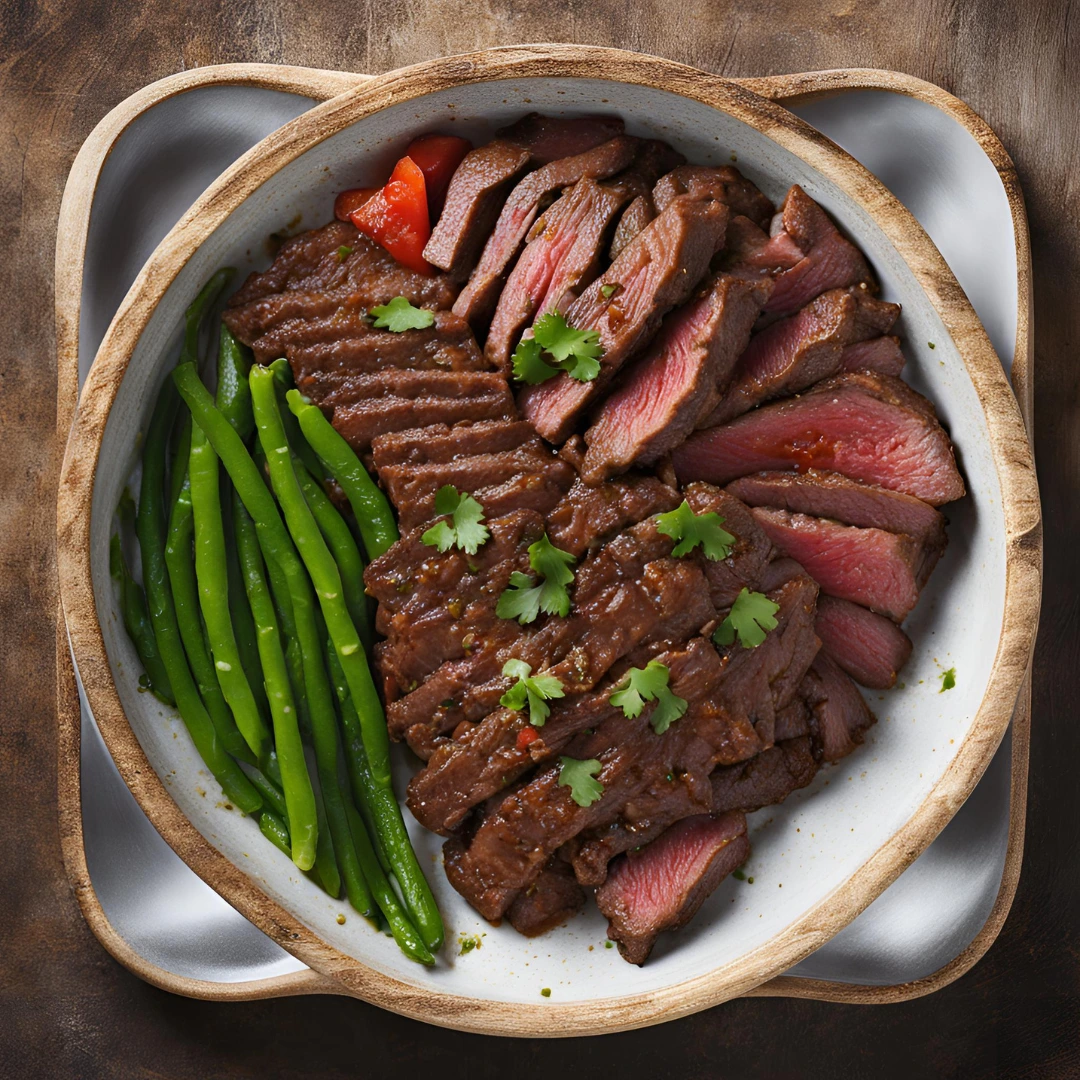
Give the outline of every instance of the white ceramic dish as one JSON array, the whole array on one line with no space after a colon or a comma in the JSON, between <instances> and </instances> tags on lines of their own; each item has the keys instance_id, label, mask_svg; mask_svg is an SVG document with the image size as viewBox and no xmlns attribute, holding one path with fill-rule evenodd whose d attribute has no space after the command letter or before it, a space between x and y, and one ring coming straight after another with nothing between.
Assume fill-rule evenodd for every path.
<instances>
[{"instance_id":1,"label":"white ceramic dish","mask_svg":"<svg viewBox=\"0 0 1080 1080\"><path fill-rule=\"evenodd\" d=\"M749 988L800 958L851 919L929 841L966 795L992 753L1011 711L1037 610L1037 566L1024 556L1039 525L1022 428L993 353L937 255L915 226L857 166L755 101L743 102L717 79L715 96L675 65L618 56L624 81L593 81L568 55L563 75L498 67L496 82L426 68L456 85L438 90L427 74L423 96L413 98L388 76L378 110L341 128L341 108L316 110L272 139L208 194L163 245L129 295L103 344L101 370L92 372L65 473L65 499L86 506L89 465L95 468L87 550L78 547L87 522L71 515L61 536L65 602L80 670L121 772L167 839L259 926L283 909L301 928L274 935L315 967L336 974L361 995L439 1022L487 1030L603 1030L677 1015ZM268 234L300 212L307 226L326 219L334 190L382 176L410 133L445 124L477 136L530 108L571 114L609 108L626 118L631 131L667 138L694 161L727 162L731 157L774 198L798 181L851 232L876 268L886 298L901 301L910 381L933 399L957 442L971 495L951 511L950 549L909 627L917 646L902 689L871 702L882 719L863 749L782 807L755 816L752 887L728 880L688 929L664 943L644 970L629 969L603 942L603 922L595 912L533 944L482 923L434 871L451 935L486 932L483 948L432 973L418 971L357 919L335 923L341 906L330 902L257 837L254 823L224 810L178 722L134 687L137 662L116 619L106 564L111 511L134 462L133 434L146 422L154 392L176 347L181 311L207 274L223 262L245 267ZM180 811L239 874L184 832L180 818L149 777L136 775L125 730L130 730ZM78 568L89 555L94 621ZM955 665L957 688L941 696L938 674ZM437 860L435 838L415 829L417 847ZM108 667L94 649L98 624ZM109 697L115 686L123 714Z\"/></svg>"}]
</instances>

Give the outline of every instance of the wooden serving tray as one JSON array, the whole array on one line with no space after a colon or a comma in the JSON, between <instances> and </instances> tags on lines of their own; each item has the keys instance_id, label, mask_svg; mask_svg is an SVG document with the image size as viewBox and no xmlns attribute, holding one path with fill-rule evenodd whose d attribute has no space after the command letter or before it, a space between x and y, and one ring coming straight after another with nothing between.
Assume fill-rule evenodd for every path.
<instances>
[{"instance_id":1,"label":"wooden serving tray","mask_svg":"<svg viewBox=\"0 0 1080 1080\"><path fill-rule=\"evenodd\" d=\"M149 983L182 995L213 1000L241 1000L309 993L348 993L338 982L304 967L234 911L175 856L142 814L114 769L87 709L83 710L61 615L57 617L58 798L65 867L86 920L111 955ZM1023 845L1030 723L1030 685L1024 683L1007 737L968 805L920 858L848 928L794 970L751 991L756 996L785 995L861 1003L898 1001L933 992L968 971L995 941L1010 907L1018 879ZM66 439L75 412L79 388L105 326L139 267L161 236L143 236L127 247L125 264L103 265L93 234L106 224L94 217L96 192L108 168L124 169L124 157L165 109L205 107L210 178L271 130L311 105L354 87L368 76L271 65L238 64L197 69L153 83L121 103L98 125L81 149L69 176L59 219L56 276L58 371L57 438ZM995 323L989 295L981 297L978 266L963 266L964 251L951 252L924 215L922 221L965 286L1011 376L1029 432L1032 428L1031 275L1026 215L1012 163L995 134L965 104L936 86L899 73L866 69L735 80L756 93L786 105L857 157L920 217L919 192L895 162L860 152L859 133L871 113L882 123L901 123L894 110L904 106L905 133L912 139L982 164L995 170L1010 221L1016 261L1015 328L1010 317ZM196 939L213 940L213 963L178 930L172 955L140 931L129 905L116 907L130 860L149 859L199 894L204 922L194 928ZM892 941L896 913L927 902L927 885L952 876L964 851L1001 874L967 899L967 922L939 929L935 940ZM903 950L939 961L936 971L911 975L882 959ZM84 813L83 770L93 779L94 813ZM199 188L176 193L175 221L199 193ZM997 831L980 826L978 813L1002 822ZM97 800L99 782L116 796Z\"/></svg>"}]
</instances>

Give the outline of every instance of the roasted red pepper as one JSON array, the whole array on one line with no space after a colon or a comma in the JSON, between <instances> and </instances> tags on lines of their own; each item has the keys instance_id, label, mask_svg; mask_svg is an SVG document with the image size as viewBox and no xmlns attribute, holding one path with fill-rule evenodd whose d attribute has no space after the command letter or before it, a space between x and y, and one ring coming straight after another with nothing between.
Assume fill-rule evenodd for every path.
<instances>
[{"instance_id":1,"label":"roasted red pepper","mask_svg":"<svg viewBox=\"0 0 1080 1080\"><path fill-rule=\"evenodd\" d=\"M398 161L387 184L350 216L357 229L384 247L397 262L419 273L430 274L433 270L423 257L423 250L431 233L424 173L408 156Z\"/></svg>"},{"instance_id":2,"label":"roasted red pepper","mask_svg":"<svg viewBox=\"0 0 1080 1080\"><path fill-rule=\"evenodd\" d=\"M406 154L424 173L430 219L434 221L441 213L451 178L465 156L472 148L472 144L466 139L454 136L433 134L422 136L411 143Z\"/></svg>"},{"instance_id":3,"label":"roasted red pepper","mask_svg":"<svg viewBox=\"0 0 1080 1080\"><path fill-rule=\"evenodd\" d=\"M382 189L376 187L369 188L356 188L343 191L336 197L334 205L334 214L337 219L343 221L351 221L351 216L376 194Z\"/></svg>"},{"instance_id":4,"label":"roasted red pepper","mask_svg":"<svg viewBox=\"0 0 1080 1080\"><path fill-rule=\"evenodd\" d=\"M519 731L516 738L516 749L520 752L525 751L531 743L535 742L539 737L539 735L534 727L528 726Z\"/></svg>"}]
</instances>

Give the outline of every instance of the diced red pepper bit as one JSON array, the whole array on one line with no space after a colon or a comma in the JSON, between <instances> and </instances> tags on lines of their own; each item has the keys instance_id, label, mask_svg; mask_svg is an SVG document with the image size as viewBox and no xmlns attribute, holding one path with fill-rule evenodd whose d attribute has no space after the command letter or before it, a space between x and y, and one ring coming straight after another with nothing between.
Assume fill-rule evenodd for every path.
<instances>
[{"instance_id":1,"label":"diced red pepper bit","mask_svg":"<svg viewBox=\"0 0 1080 1080\"><path fill-rule=\"evenodd\" d=\"M534 742L540 737L535 728L531 724L519 731L516 740L516 748L519 752L523 752Z\"/></svg>"},{"instance_id":2,"label":"diced red pepper bit","mask_svg":"<svg viewBox=\"0 0 1080 1080\"><path fill-rule=\"evenodd\" d=\"M433 270L422 255L431 232L424 175L420 168L407 156L399 160L387 184L350 217L359 231L378 243L399 263L418 273L431 274Z\"/></svg>"}]
</instances>

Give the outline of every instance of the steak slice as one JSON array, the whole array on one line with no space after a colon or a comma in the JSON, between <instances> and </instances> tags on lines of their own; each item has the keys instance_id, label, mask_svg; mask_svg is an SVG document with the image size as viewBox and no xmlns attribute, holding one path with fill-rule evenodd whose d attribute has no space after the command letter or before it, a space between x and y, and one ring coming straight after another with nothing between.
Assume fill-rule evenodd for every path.
<instances>
[{"instance_id":1,"label":"steak slice","mask_svg":"<svg viewBox=\"0 0 1080 1080\"><path fill-rule=\"evenodd\" d=\"M898 378L905 366L906 360L901 349L899 336L883 335L844 347L841 357L840 371L872 371Z\"/></svg>"},{"instance_id":2,"label":"steak slice","mask_svg":"<svg viewBox=\"0 0 1080 1080\"><path fill-rule=\"evenodd\" d=\"M676 199L626 247L615 262L565 312L568 323L579 330L597 330L603 350L598 378L584 384L562 373L538 385L525 387L518 398L521 409L540 434L553 443L562 443L571 432L579 416L628 359L651 340L666 312L689 297L705 273L712 256L722 246L728 211L720 202L682 197ZM603 292L609 285L617 288L607 297Z\"/></svg>"},{"instance_id":3,"label":"steak slice","mask_svg":"<svg viewBox=\"0 0 1080 1080\"><path fill-rule=\"evenodd\" d=\"M617 388L601 405L584 439L588 445L583 475L588 483L596 483L637 463L652 465L685 439L717 402L750 338L750 332L773 286L767 279L751 280L724 274L716 278L699 297L670 314L647 352L623 375Z\"/></svg>"},{"instance_id":4,"label":"steak slice","mask_svg":"<svg viewBox=\"0 0 1080 1080\"><path fill-rule=\"evenodd\" d=\"M450 399L490 393L500 397L504 403L509 399L499 391L507 391L506 379L494 372L458 372L429 369L423 370L386 368L376 373L345 374L337 378L325 378L319 373L306 380L303 388L319 406L336 408L361 403L373 403L383 398L405 398L432 397Z\"/></svg>"},{"instance_id":5,"label":"steak slice","mask_svg":"<svg viewBox=\"0 0 1080 1080\"><path fill-rule=\"evenodd\" d=\"M835 471L851 478L912 495L936 506L961 498L965 492L949 438L938 423L931 404L899 380L869 372L843 374L819 384L801 397L766 405L728 424L696 433L673 453L674 470L682 482L698 478L722 485L759 470L816 468Z\"/></svg>"},{"instance_id":6,"label":"steak slice","mask_svg":"<svg viewBox=\"0 0 1080 1080\"><path fill-rule=\"evenodd\" d=\"M447 422L508 419L514 415L513 400L504 379L493 373L397 371L393 375L412 377L389 380L390 371L378 376L356 376L347 388L340 387L326 397L333 405L332 424L358 453L366 451L375 437L383 433L422 427L437 422Z\"/></svg>"},{"instance_id":7,"label":"steak slice","mask_svg":"<svg viewBox=\"0 0 1080 1080\"><path fill-rule=\"evenodd\" d=\"M805 253L782 227L775 236L770 236L746 216L736 214L729 222L724 252L720 258L720 266L731 272L746 274L757 272L775 273L792 268L805 257Z\"/></svg>"},{"instance_id":8,"label":"steak slice","mask_svg":"<svg viewBox=\"0 0 1080 1080\"><path fill-rule=\"evenodd\" d=\"M534 883L519 893L507 911L506 916L515 930L527 937L536 937L564 923L584 907L586 892L577 882L570 866L555 855Z\"/></svg>"},{"instance_id":9,"label":"steak slice","mask_svg":"<svg viewBox=\"0 0 1080 1080\"><path fill-rule=\"evenodd\" d=\"M578 479L547 517L549 538L554 545L579 557L591 547L597 545L616 533L653 515L674 510L680 503L678 492L653 475L630 473L591 488Z\"/></svg>"},{"instance_id":10,"label":"steak slice","mask_svg":"<svg viewBox=\"0 0 1080 1080\"><path fill-rule=\"evenodd\" d=\"M485 354L493 366L505 371L509 369L511 354L523 332L539 314L557 308L557 301L567 291L588 284L597 274L604 240L612 220L626 198L626 191L585 178L554 202L537 220L531 231L529 240L509 275L499 297L485 343Z\"/></svg>"},{"instance_id":11,"label":"steak slice","mask_svg":"<svg viewBox=\"0 0 1080 1080\"><path fill-rule=\"evenodd\" d=\"M821 595L818 601L815 630L827 655L858 683L872 689L889 689L895 684L898 673L910 656L913 647L910 639L894 622L857 604L827 595Z\"/></svg>"},{"instance_id":12,"label":"steak slice","mask_svg":"<svg viewBox=\"0 0 1080 1080\"><path fill-rule=\"evenodd\" d=\"M719 167L683 165L662 176L653 189L652 198L657 211L661 212L676 198L683 195L716 200L729 206L732 216L743 216L759 226L767 226L774 213L774 205L759 189L736 169L729 166Z\"/></svg>"},{"instance_id":13,"label":"steak slice","mask_svg":"<svg viewBox=\"0 0 1080 1080\"><path fill-rule=\"evenodd\" d=\"M601 145L574 156L553 161L525 176L509 195L468 283L455 302L453 310L475 326L486 325L490 320L508 271L518 256L522 245L540 210L542 202L561 189L575 184L585 178L602 179L615 174L630 165L640 146L639 140L620 135Z\"/></svg>"},{"instance_id":14,"label":"steak slice","mask_svg":"<svg viewBox=\"0 0 1080 1080\"><path fill-rule=\"evenodd\" d=\"M493 227L513 182L523 174L531 160L530 151L523 146L504 139L498 139L468 152L451 178L442 212L423 251L424 259L443 270L455 281L464 281L475 265L485 240Z\"/></svg>"},{"instance_id":15,"label":"steak slice","mask_svg":"<svg viewBox=\"0 0 1080 1080\"><path fill-rule=\"evenodd\" d=\"M539 446L540 442L530 425L522 421L496 420L454 425L437 424L424 428L391 433L375 438L372 443L372 453L376 469L409 464L416 466L435 463L448 463L460 458L478 454L492 454L527 446Z\"/></svg>"},{"instance_id":16,"label":"steak slice","mask_svg":"<svg viewBox=\"0 0 1080 1080\"><path fill-rule=\"evenodd\" d=\"M754 513L759 523L779 550L797 561L827 594L860 604L900 622L907 616L915 605L921 589L941 550L923 546L907 535L844 525L825 519L773 509L755 508Z\"/></svg>"},{"instance_id":17,"label":"steak slice","mask_svg":"<svg viewBox=\"0 0 1080 1080\"><path fill-rule=\"evenodd\" d=\"M865 731L875 722L875 718L856 686L845 672L828 656L822 652L816 657L802 684L801 693L811 707L811 733L820 757L827 762L835 762L851 753L863 740Z\"/></svg>"},{"instance_id":18,"label":"steak slice","mask_svg":"<svg viewBox=\"0 0 1080 1080\"><path fill-rule=\"evenodd\" d=\"M457 287L444 275L424 275L408 269L394 260L384 248L359 233L351 224L334 221L318 229L303 233L285 242L270 268L262 273L252 273L229 301L229 310L285 292L300 291L310 294L343 291L359 294L367 306L386 303L401 294L418 306L433 309L443 309L452 305ZM351 250L344 258L339 253L343 247Z\"/></svg>"},{"instance_id":19,"label":"steak slice","mask_svg":"<svg viewBox=\"0 0 1080 1080\"><path fill-rule=\"evenodd\" d=\"M531 112L509 126L498 131L497 138L528 148L532 165L538 167L546 165L556 160L581 154L622 134L624 130L624 123L621 118L611 116L553 117Z\"/></svg>"},{"instance_id":20,"label":"steak slice","mask_svg":"<svg viewBox=\"0 0 1080 1080\"><path fill-rule=\"evenodd\" d=\"M728 491L750 506L767 506L816 517L829 518L849 525L907 534L922 543L943 548L946 541L944 517L938 510L918 498L871 484L865 484L837 473L812 469L804 473L778 472L756 473L734 481L726 487Z\"/></svg>"},{"instance_id":21,"label":"steak slice","mask_svg":"<svg viewBox=\"0 0 1080 1080\"><path fill-rule=\"evenodd\" d=\"M647 226L656 217L656 211L650 194L644 193L634 198L621 215L612 238L608 256L610 262L614 262L633 238Z\"/></svg>"},{"instance_id":22,"label":"steak slice","mask_svg":"<svg viewBox=\"0 0 1080 1080\"><path fill-rule=\"evenodd\" d=\"M778 316L791 314L804 306L813 298L830 289L874 282L870 269L860 251L842 235L822 208L805 194L801 187L794 185L788 192L780 216L783 230L806 255L796 265L780 274L774 291L765 308L766 313Z\"/></svg>"},{"instance_id":23,"label":"steak slice","mask_svg":"<svg viewBox=\"0 0 1080 1080\"><path fill-rule=\"evenodd\" d=\"M745 762L716 769L711 778L713 812L738 811L750 813L766 806L778 804L794 791L806 787L814 778L819 768L810 734L784 740Z\"/></svg>"},{"instance_id":24,"label":"steak slice","mask_svg":"<svg viewBox=\"0 0 1080 1080\"><path fill-rule=\"evenodd\" d=\"M742 813L730 812L718 816L702 815L681 820L640 851L621 857L595 895L599 909L609 919L608 936L617 943L621 956L630 963L640 965L647 960L661 932L685 926L729 873L746 861L750 851L745 817Z\"/></svg>"},{"instance_id":25,"label":"steak slice","mask_svg":"<svg viewBox=\"0 0 1080 1080\"><path fill-rule=\"evenodd\" d=\"M845 346L891 328L900 312L900 306L876 300L863 288L831 290L814 299L796 314L771 325L754 336L739 360L733 381L715 408L700 421L700 428L729 422L746 411L774 397L796 393L841 370Z\"/></svg>"}]
</instances>

